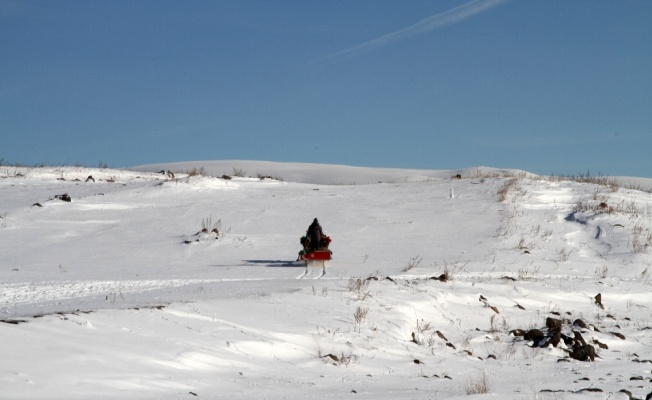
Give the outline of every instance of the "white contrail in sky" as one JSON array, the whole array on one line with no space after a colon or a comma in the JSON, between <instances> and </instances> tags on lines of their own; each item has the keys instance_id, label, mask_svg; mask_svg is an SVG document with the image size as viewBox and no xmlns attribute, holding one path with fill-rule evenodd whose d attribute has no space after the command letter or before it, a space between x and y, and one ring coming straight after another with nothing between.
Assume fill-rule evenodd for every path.
<instances>
[{"instance_id":1,"label":"white contrail in sky","mask_svg":"<svg viewBox=\"0 0 652 400\"><path fill-rule=\"evenodd\" d=\"M482 12L506 2L507 0L471 0L471 1L441 13L431 16L405 28L386 34L374 39L331 55L326 58L341 57L353 57L379 48L400 40L419 35L424 34L430 31L460 22Z\"/></svg>"}]
</instances>

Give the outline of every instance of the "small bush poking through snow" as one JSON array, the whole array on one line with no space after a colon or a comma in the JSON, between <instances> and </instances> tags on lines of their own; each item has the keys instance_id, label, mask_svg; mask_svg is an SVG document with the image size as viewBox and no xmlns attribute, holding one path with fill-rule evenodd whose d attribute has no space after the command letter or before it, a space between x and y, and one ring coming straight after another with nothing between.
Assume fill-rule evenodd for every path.
<instances>
[{"instance_id":1,"label":"small bush poking through snow","mask_svg":"<svg viewBox=\"0 0 652 400\"><path fill-rule=\"evenodd\" d=\"M502 202L506 201L508 192L510 188L514 185L515 181L514 179L510 179L500 188L497 194L498 194L498 198L500 202Z\"/></svg>"},{"instance_id":2,"label":"small bush poking through snow","mask_svg":"<svg viewBox=\"0 0 652 400\"><path fill-rule=\"evenodd\" d=\"M221 219L217 219L219 220L214 224L212 222L212 215L207 218L202 220L202 229L201 231L205 233L212 232L219 236L221 235Z\"/></svg>"},{"instance_id":3,"label":"small bush poking through snow","mask_svg":"<svg viewBox=\"0 0 652 400\"><path fill-rule=\"evenodd\" d=\"M410 259L408 263L403 269L404 272L410 271L412 269L416 267L421 263L422 259L422 257L418 256L410 258Z\"/></svg>"},{"instance_id":4,"label":"small bush poking through snow","mask_svg":"<svg viewBox=\"0 0 652 400\"><path fill-rule=\"evenodd\" d=\"M193 168L193 169L187 172L187 173L189 177L198 176L206 176L207 174L204 168L205 167L202 167L198 169L197 168Z\"/></svg>"},{"instance_id":5,"label":"small bush poking through snow","mask_svg":"<svg viewBox=\"0 0 652 400\"><path fill-rule=\"evenodd\" d=\"M332 362L334 366L335 365L345 366L349 364L355 356L354 356L350 353L346 354L342 351L339 356L332 354L327 354L321 357L324 359L333 361Z\"/></svg>"},{"instance_id":6,"label":"small bush poking through snow","mask_svg":"<svg viewBox=\"0 0 652 400\"><path fill-rule=\"evenodd\" d=\"M490 319L490 326L491 324L490 332L501 332L506 333L510 331L510 327L508 321L503 317L497 314L493 314Z\"/></svg>"},{"instance_id":7,"label":"small bush poking through snow","mask_svg":"<svg viewBox=\"0 0 652 400\"><path fill-rule=\"evenodd\" d=\"M632 234L630 238L630 244L634 252L639 254L646 253L648 249L652 248L652 234L649 230L644 228L645 227L637 223L632 230Z\"/></svg>"},{"instance_id":8,"label":"small bush poking through snow","mask_svg":"<svg viewBox=\"0 0 652 400\"><path fill-rule=\"evenodd\" d=\"M465 391L467 395L482 394L486 394L490 392L491 387L487 376L484 370L483 370L480 376L473 380L470 380L465 387Z\"/></svg>"},{"instance_id":9,"label":"small bush poking through snow","mask_svg":"<svg viewBox=\"0 0 652 400\"><path fill-rule=\"evenodd\" d=\"M234 167L233 169L233 173L232 175L236 177L246 177L246 173L243 169Z\"/></svg>"},{"instance_id":10,"label":"small bush poking through snow","mask_svg":"<svg viewBox=\"0 0 652 400\"><path fill-rule=\"evenodd\" d=\"M369 310L368 308L358 307L354 313L355 324L359 325L365 320Z\"/></svg>"},{"instance_id":11,"label":"small bush poking through snow","mask_svg":"<svg viewBox=\"0 0 652 400\"><path fill-rule=\"evenodd\" d=\"M348 290L356 295L357 300L363 300L369 296L368 288L371 278L351 277L348 282Z\"/></svg>"},{"instance_id":12,"label":"small bush poking through snow","mask_svg":"<svg viewBox=\"0 0 652 400\"><path fill-rule=\"evenodd\" d=\"M563 262L568 261L569 257L570 257L571 251L569 251L564 248L561 248L563 249L557 251L558 260L559 262Z\"/></svg>"},{"instance_id":13,"label":"small bush poking through snow","mask_svg":"<svg viewBox=\"0 0 652 400\"><path fill-rule=\"evenodd\" d=\"M518 270L518 280L523 280L525 281L530 280L534 281L538 280L540 267L539 266L535 266L531 268L522 268Z\"/></svg>"},{"instance_id":14,"label":"small bush poking through snow","mask_svg":"<svg viewBox=\"0 0 652 400\"><path fill-rule=\"evenodd\" d=\"M282 182L283 180L284 179L278 176L265 175L260 173L258 173L257 176L258 179L263 180L267 179L274 180Z\"/></svg>"}]
</instances>

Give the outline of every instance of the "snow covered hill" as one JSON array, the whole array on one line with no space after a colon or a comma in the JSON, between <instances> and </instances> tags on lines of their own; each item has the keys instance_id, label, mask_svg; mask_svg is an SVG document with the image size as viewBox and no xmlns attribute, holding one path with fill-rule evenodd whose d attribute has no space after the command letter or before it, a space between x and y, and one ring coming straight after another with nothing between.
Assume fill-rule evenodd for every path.
<instances>
[{"instance_id":1,"label":"snow covered hill","mask_svg":"<svg viewBox=\"0 0 652 400\"><path fill-rule=\"evenodd\" d=\"M610 180L596 183L544 178L523 172L480 168L456 171L420 171L238 161L212 161L139 167L132 170L0 167L0 399L164 398L297 399L313 398L420 399L467 398L534 399L644 399L652 390L652 219L652 203L646 180L631 181L639 190L620 187ZM296 260L300 238L316 216L332 239L333 258L320 280L316 265L301 279L305 266Z\"/></svg>"},{"instance_id":2,"label":"snow covered hill","mask_svg":"<svg viewBox=\"0 0 652 400\"><path fill-rule=\"evenodd\" d=\"M225 175L229 176L240 175L257 177L266 176L275 178L290 182L329 185L347 185L381 183L400 183L447 179L457 175L472 176L482 176L491 174L502 175L509 173L515 173L521 171L508 171L484 167L477 167L459 170L425 170L358 167L342 165L334 165L299 163L285 163L265 161L231 160L215 160L213 161L198 161L148 165L133 167L133 170L150 172L169 171L176 172L203 171L208 175L219 177Z\"/></svg>"}]
</instances>

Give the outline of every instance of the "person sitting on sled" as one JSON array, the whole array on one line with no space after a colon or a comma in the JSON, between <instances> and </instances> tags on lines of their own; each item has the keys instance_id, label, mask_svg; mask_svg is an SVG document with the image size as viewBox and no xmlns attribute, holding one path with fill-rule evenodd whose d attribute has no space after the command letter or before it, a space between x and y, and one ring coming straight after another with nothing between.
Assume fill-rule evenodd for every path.
<instances>
[{"instance_id":1,"label":"person sitting on sled","mask_svg":"<svg viewBox=\"0 0 652 400\"><path fill-rule=\"evenodd\" d=\"M313 251L320 249L322 237L324 236L322 229L316 217L312 223L309 227L307 231L306 236L310 241L310 250Z\"/></svg>"}]
</instances>

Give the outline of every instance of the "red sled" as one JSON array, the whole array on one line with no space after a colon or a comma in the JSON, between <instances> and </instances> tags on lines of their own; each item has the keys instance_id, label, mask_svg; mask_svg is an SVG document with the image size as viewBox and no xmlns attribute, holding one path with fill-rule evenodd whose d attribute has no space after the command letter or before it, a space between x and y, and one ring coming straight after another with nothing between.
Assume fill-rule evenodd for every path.
<instances>
[{"instance_id":1,"label":"red sled","mask_svg":"<svg viewBox=\"0 0 652 400\"><path fill-rule=\"evenodd\" d=\"M316 251L309 252L301 255L299 259L306 262L313 261L327 261L332 259L332 252L329 250L314 250Z\"/></svg>"}]
</instances>

